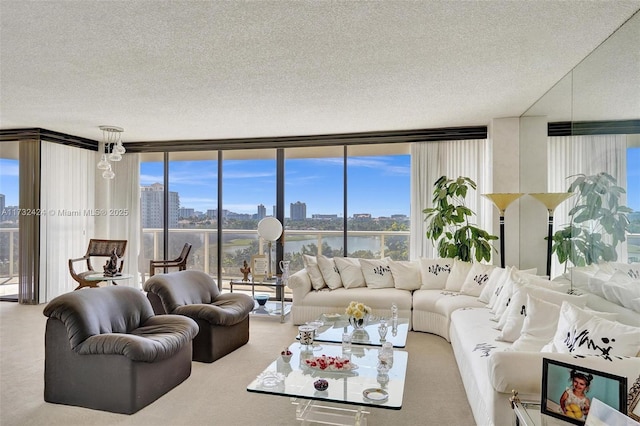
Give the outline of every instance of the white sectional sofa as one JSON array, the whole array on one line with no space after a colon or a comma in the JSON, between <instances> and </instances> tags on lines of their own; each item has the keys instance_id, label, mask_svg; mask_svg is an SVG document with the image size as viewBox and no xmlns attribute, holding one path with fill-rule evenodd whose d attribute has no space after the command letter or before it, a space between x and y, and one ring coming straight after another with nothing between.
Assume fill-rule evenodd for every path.
<instances>
[{"instance_id":1,"label":"white sectional sofa","mask_svg":"<svg viewBox=\"0 0 640 426\"><path fill-rule=\"evenodd\" d=\"M514 388L522 399L539 400L541 393L542 361L545 357L588 368L628 377L629 389L640 375L640 313L589 292L588 280L583 277L578 289L579 295L566 293L571 283L565 276L553 281L513 268L498 268L488 265L468 264L450 259L422 259L410 262L396 262L389 260L329 260L318 257L314 266L313 259L307 257L306 268L292 275L287 282L293 293L292 320L296 325L312 320L326 312L341 312L353 299L368 304L376 315L389 315L391 303L397 303L401 316L411 318L412 330L436 334L451 342L453 351L476 423L482 426L513 424L513 414L508 400ZM558 337L570 326L579 327L592 333L592 344L603 333L617 342L608 346L602 344L580 345L575 338L569 350ZM335 275L331 277L333 288L321 285L322 272L344 276L347 287L338 285ZM634 275L640 267L636 265L629 273L625 286L640 285ZM393 286L383 278L372 276L374 270L393 279ZM360 263L364 285L357 274L356 262ZM372 277L372 287L367 282L367 276ZM587 273L596 276L592 267Z\"/></svg>"}]
</instances>

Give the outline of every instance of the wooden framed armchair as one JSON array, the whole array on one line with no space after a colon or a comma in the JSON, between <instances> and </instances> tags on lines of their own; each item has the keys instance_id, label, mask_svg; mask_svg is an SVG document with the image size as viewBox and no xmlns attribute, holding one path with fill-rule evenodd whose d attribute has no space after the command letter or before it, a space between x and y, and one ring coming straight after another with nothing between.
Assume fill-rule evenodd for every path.
<instances>
[{"instance_id":1,"label":"wooden framed armchair","mask_svg":"<svg viewBox=\"0 0 640 426\"><path fill-rule=\"evenodd\" d=\"M166 268L178 268L178 271L186 270L186 265L187 259L193 245L189 243L185 243L181 252L178 257L172 260L151 260L150 262L149 275L150 277L155 275L155 269L162 268L164 272Z\"/></svg>"},{"instance_id":2,"label":"wooden framed armchair","mask_svg":"<svg viewBox=\"0 0 640 426\"><path fill-rule=\"evenodd\" d=\"M90 239L86 254L80 258L68 260L70 274L75 281L79 283L75 290L85 287L96 287L100 281L85 279L89 275L98 274L103 272L101 265L96 271L92 264L92 258L110 258L114 251L119 259L118 272L122 272L124 262L123 258L126 248L127 240ZM86 262L86 270L75 269L74 264L78 262Z\"/></svg>"}]
</instances>

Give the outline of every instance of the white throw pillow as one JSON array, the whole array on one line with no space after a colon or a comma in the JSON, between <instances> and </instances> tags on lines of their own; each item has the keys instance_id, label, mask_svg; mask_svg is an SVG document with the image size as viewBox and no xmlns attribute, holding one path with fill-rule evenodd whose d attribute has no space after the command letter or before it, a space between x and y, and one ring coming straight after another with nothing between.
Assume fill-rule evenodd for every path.
<instances>
[{"instance_id":1,"label":"white throw pillow","mask_svg":"<svg viewBox=\"0 0 640 426\"><path fill-rule=\"evenodd\" d=\"M335 257L334 261L339 272L342 284L345 288L352 288L365 287L366 285L360 263L357 259L344 257Z\"/></svg>"},{"instance_id":2,"label":"white throw pillow","mask_svg":"<svg viewBox=\"0 0 640 426\"><path fill-rule=\"evenodd\" d=\"M469 262L464 262L454 258L453 268L452 266L451 272L447 278L447 281L445 285L445 290L459 292L473 264Z\"/></svg>"},{"instance_id":3,"label":"white throw pillow","mask_svg":"<svg viewBox=\"0 0 640 426\"><path fill-rule=\"evenodd\" d=\"M640 280L640 263L633 263L629 264L621 263L615 263L614 266L617 272L621 272L628 276L632 280Z\"/></svg>"},{"instance_id":4,"label":"white throw pillow","mask_svg":"<svg viewBox=\"0 0 640 426\"><path fill-rule=\"evenodd\" d=\"M608 359L612 356L625 356L636 357L640 349L640 328L626 325L613 321L600 318L567 302L563 302L560 311L558 326L553 338L551 348L551 352L568 353L576 355L598 355Z\"/></svg>"},{"instance_id":5,"label":"white throw pillow","mask_svg":"<svg viewBox=\"0 0 640 426\"><path fill-rule=\"evenodd\" d=\"M482 288L481 294L478 298L479 301L489 304L491 300L492 295L495 291L497 286L500 282L504 280L505 275L508 274L508 269L497 267L492 270L486 283Z\"/></svg>"},{"instance_id":6,"label":"white throw pillow","mask_svg":"<svg viewBox=\"0 0 640 426\"><path fill-rule=\"evenodd\" d=\"M491 272L496 269L496 265L478 263L474 263L471 268L464 281L460 290L461 293L473 296L480 296L483 288L488 283Z\"/></svg>"},{"instance_id":7,"label":"white throw pillow","mask_svg":"<svg viewBox=\"0 0 640 426\"><path fill-rule=\"evenodd\" d=\"M422 281L421 289L444 289L449 275L450 274L454 263L453 259L445 258L432 259L428 258L423 258L419 259Z\"/></svg>"},{"instance_id":8,"label":"white throw pillow","mask_svg":"<svg viewBox=\"0 0 640 426\"><path fill-rule=\"evenodd\" d=\"M509 305L513 291L513 283L524 283L528 279L535 276L534 274L528 272L532 270L525 270L521 271L514 267L512 267L505 282L502 290L491 311L496 315L491 319L498 322Z\"/></svg>"},{"instance_id":9,"label":"white throw pillow","mask_svg":"<svg viewBox=\"0 0 640 426\"><path fill-rule=\"evenodd\" d=\"M327 286L324 280L318 265L316 257L308 255L303 255L303 260L304 266L310 278L311 283L314 290L319 290Z\"/></svg>"},{"instance_id":10,"label":"white throw pillow","mask_svg":"<svg viewBox=\"0 0 640 426\"><path fill-rule=\"evenodd\" d=\"M333 258L329 258L323 255L319 255L317 258L317 262L322 275L325 282L330 289L336 289L342 287L342 281L340 275Z\"/></svg>"},{"instance_id":11,"label":"white throw pillow","mask_svg":"<svg viewBox=\"0 0 640 426\"><path fill-rule=\"evenodd\" d=\"M406 290L417 290L422 286L420 266L417 261L399 261L389 260L389 264L392 274L395 288Z\"/></svg>"},{"instance_id":12,"label":"white throw pillow","mask_svg":"<svg viewBox=\"0 0 640 426\"><path fill-rule=\"evenodd\" d=\"M583 307L586 305L588 296L584 295L578 296L547 289L544 287L527 284L514 283L513 292L510 303L504 315L498 325L501 329L501 334L495 339L499 341L513 342L520 337L524 321L528 313L528 297L531 296L560 306L565 300L577 306Z\"/></svg>"},{"instance_id":13,"label":"white throw pillow","mask_svg":"<svg viewBox=\"0 0 640 426\"><path fill-rule=\"evenodd\" d=\"M495 287L490 296L490 299L487 305L491 312L495 314L495 306L506 283L509 278L510 272L513 267L506 267L496 279Z\"/></svg>"},{"instance_id":14,"label":"white throw pillow","mask_svg":"<svg viewBox=\"0 0 640 426\"><path fill-rule=\"evenodd\" d=\"M545 345L553 339L557 327L560 311L560 305L548 302L527 294L527 310L526 314L519 337L513 343L510 349L515 351L540 352Z\"/></svg>"},{"instance_id":15,"label":"white throw pillow","mask_svg":"<svg viewBox=\"0 0 640 426\"><path fill-rule=\"evenodd\" d=\"M376 260L372 259L360 259L360 263L366 284L367 287L376 289L377 288L393 288L395 284L391 270L387 259Z\"/></svg>"}]
</instances>

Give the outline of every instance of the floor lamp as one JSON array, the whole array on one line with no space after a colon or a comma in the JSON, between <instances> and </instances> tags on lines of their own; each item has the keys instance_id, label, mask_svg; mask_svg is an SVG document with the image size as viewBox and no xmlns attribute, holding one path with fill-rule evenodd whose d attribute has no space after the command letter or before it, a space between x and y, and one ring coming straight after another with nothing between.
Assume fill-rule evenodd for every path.
<instances>
[{"instance_id":1,"label":"floor lamp","mask_svg":"<svg viewBox=\"0 0 640 426\"><path fill-rule=\"evenodd\" d=\"M500 212L500 245L501 267L504 268L505 266L505 249L504 236L505 232L504 227L504 217L506 208L514 201L524 195L523 193L494 193L490 194L483 194L483 196L491 200Z\"/></svg>"},{"instance_id":2,"label":"floor lamp","mask_svg":"<svg viewBox=\"0 0 640 426\"><path fill-rule=\"evenodd\" d=\"M259 221L257 231L259 236L268 242L268 273L267 280L273 280L274 278L272 271L272 243L282 236L283 227L280 221L274 217L267 217Z\"/></svg>"},{"instance_id":3,"label":"floor lamp","mask_svg":"<svg viewBox=\"0 0 640 426\"><path fill-rule=\"evenodd\" d=\"M552 248L553 226L553 214L556 207L568 198L574 194L572 193L530 193L529 195L533 197L544 204L548 211L548 223L547 266L546 274L551 278L551 258Z\"/></svg>"}]
</instances>

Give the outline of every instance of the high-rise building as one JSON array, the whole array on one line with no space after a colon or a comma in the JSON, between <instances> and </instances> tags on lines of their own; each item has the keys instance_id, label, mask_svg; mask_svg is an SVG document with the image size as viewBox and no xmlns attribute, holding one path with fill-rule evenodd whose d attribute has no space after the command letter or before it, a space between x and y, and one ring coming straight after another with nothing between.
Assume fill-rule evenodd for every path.
<instances>
[{"instance_id":1,"label":"high-rise building","mask_svg":"<svg viewBox=\"0 0 640 426\"><path fill-rule=\"evenodd\" d=\"M192 208L188 208L182 207L180 208L179 209L179 217L182 218L190 218L195 216L195 210Z\"/></svg>"},{"instance_id":2,"label":"high-rise building","mask_svg":"<svg viewBox=\"0 0 640 426\"><path fill-rule=\"evenodd\" d=\"M164 185L157 183L147 186L141 186L141 220L143 228L161 228L164 226L163 221L164 190ZM169 211L168 224L168 228L177 227L179 214L179 193L174 191L169 191L168 209Z\"/></svg>"},{"instance_id":3,"label":"high-rise building","mask_svg":"<svg viewBox=\"0 0 640 426\"><path fill-rule=\"evenodd\" d=\"M266 207L262 204L261 204L257 206L257 219L260 220L266 217Z\"/></svg>"},{"instance_id":4,"label":"high-rise building","mask_svg":"<svg viewBox=\"0 0 640 426\"><path fill-rule=\"evenodd\" d=\"M306 203L303 203L299 201L295 202L297 203L291 203L290 206L290 219L293 220L305 220L306 218Z\"/></svg>"}]
</instances>

